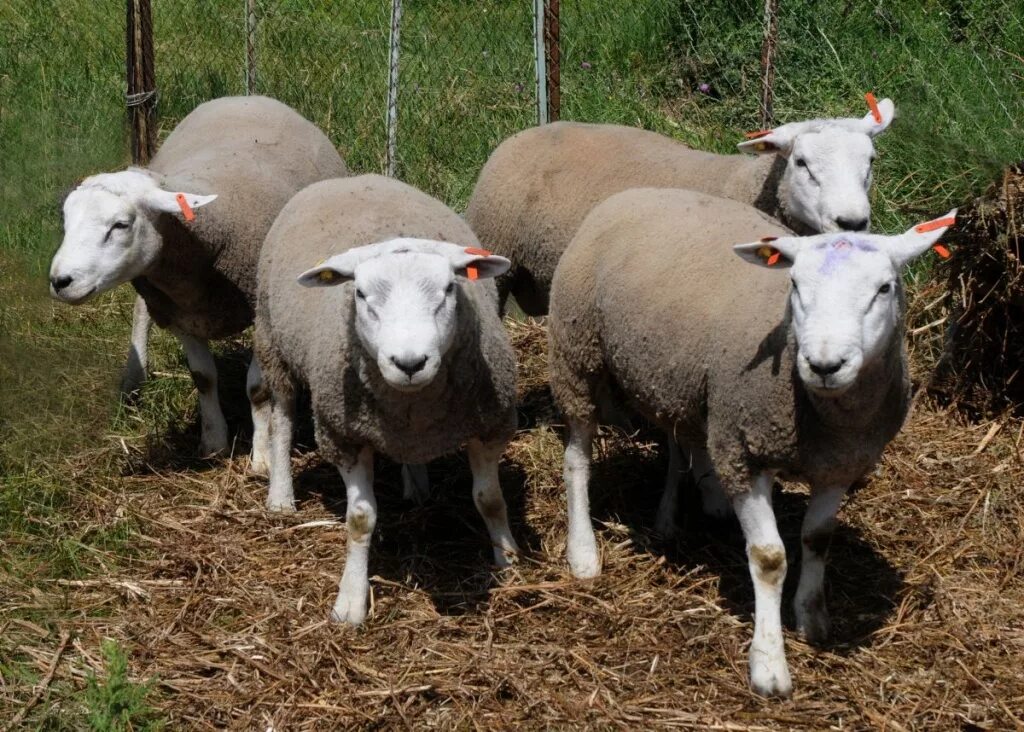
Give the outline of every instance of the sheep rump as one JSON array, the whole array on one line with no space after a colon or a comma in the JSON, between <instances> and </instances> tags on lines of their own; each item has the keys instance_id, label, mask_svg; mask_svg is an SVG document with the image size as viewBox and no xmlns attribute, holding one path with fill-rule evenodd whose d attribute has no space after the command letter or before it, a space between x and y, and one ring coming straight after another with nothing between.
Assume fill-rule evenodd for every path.
<instances>
[{"instance_id":1,"label":"sheep rump","mask_svg":"<svg viewBox=\"0 0 1024 732\"><path fill-rule=\"evenodd\" d=\"M879 369L865 373L848 394L828 402L810 397L796 373L788 307L789 279L785 273L752 266L735 255L729 245L790 233L781 225L747 205L690 191L663 189L633 189L609 198L590 213L564 254L554 276L549 323L552 388L556 401L570 419L593 421L600 395L610 389L684 444L706 444L723 487L730 498L749 489L753 477L767 469L816 485L849 486L871 468L900 428L908 410L910 393L901 322Z\"/></svg>"},{"instance_id":2,"label":"sheep rump","mask_svg":"<svg viewBox=\"0 0 1024 732\"><path fill-rule=\"evenodd\" d=\"M591 208L612 195L639 186L691 189L751 204L771 215L781 217L778 189L786 161L777 156L751 158L741 154L723 155L694 150L664 135L636 128L614 125L559 122L523 131L500 143L483 168L466 211L466 218L485 246L512 260L512 270L498 282L503 298L510 291L527 315L544 315L548 310L550 282L561 255Z\"/></svg>"},{"instance_id":3,"label":"sheep rump","mask_svg":"<svg viewBox=\"0 0 1024 732\"><path fill-rule=\"evenodd\" d=\"M293 395L297 381L310 386L318 447L325 460L351 466L361 446L368 445L401 463L423 463L458 449L472 436L484 442L508 441L515 431L515 358L497 310L496 292L492 282L458 279L458 321L454 343L445 355L441 370L430 385L410 395L387 386L354 330L354 286L351 282L328 289L307 289L296 284L297 276L327 257L360 246L402 236L442 240L469 247L480 246L467 224L444 204L401 182L375 175L323 181L303 190L286 205L269 233L260 258L255 342L265 380L275 394Z\"/></svg>"},{"instance_id":4,"label":"sheep rump","mask_svg":"<svg viewBox=\"0 0 1024 732\"><path fill-rule=\"evenodd\" d=\"M175 327L199 338L218 338L236 334L252 323L256 294L256 272L259 250L278 212L296 192L314 181L348 174L342 158L322 131L287 105L265 96L224 97L200 105L184 118L165 141L147 169L163 189L218 194L217 200L196 213L195 221L187 225L179 215L160 214L155 225L164 242L158 261L144 274L131 282L145 301L153 320L162 327Z\"/></svg>"}]
</instances>

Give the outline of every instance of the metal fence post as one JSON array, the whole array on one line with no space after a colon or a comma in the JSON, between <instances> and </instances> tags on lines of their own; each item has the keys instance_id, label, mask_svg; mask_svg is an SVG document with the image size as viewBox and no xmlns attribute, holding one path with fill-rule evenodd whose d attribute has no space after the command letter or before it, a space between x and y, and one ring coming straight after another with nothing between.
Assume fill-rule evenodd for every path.
<instances>
[{"instance_id":1,"label":"metal fence post","mask_svg":"<svg viewBox=\"0 0 1024 732\"><path fill-rule=\"evenodd\" d=\"M151 0L126 0L126 104L129 118L132 160L135 165L146 165L154 153L156 132L155 111L157 96L155 80Z\"/></svg>"},{"instance_id":2,"label":"metal fence post","mask_svg":"<svg viewBox=\"0 0 1024 732\"><path fill-rule=\"evenodd\" d=\"M548 121L552 122L560 120L560 0L546 0L546 11L544 15L544 39L546 63L547 97Z\"/></svg>"},{"instance_id":3,"label":"metal fence post","mask_svg":"<svg viewBox=\"0 0 1024 732\"><path fill-rule=\"evenodd\" d=\"M539 126L545 124L549 121L548 112L548 99L545 40L545 16L546 4L545 0L534 0L534 43L537 98L537 120Z\"/></svg>"},{"instance_id":4,"label":"metal fence post","mask_svg":"<svg viewBox=\"0 0 1024 732\"><path fill-rule=\"evenodd\" d=\"M246 95L252 95L256 93L257 80L256 53L257 14L256 5L256 0L245 0L246 8L246 50L245 83Z\"/></svg>"},{"instance_id":5,"label":"metal fence post","mask_svg":"<svg viewBox=\"0 0 1024 732\"><path fill-rule=\"evenodd\" d=\"M397 170L397 143L398 109L399 68L400 48L400 32L402 13L402 0L392 0L391 23L389 42L389 73L387 107L387 131L386 174L390 177L395 177Z\"/></svg>"},{"instance_id":6,"label":"metal fence post","mask_svg":"<svg viewBox=\"0 0 1024 732\"><path fill-rule=\"evenodd\" d=\"M763 40L761 54L761 62L762 80L760 105L761 109L761 129L769 129L773 122L773 103L775 70L774 65L774 59L777 42L778 10L778 0L765 0L765 5L763 23Z\"/></svg>"}]
</instances>

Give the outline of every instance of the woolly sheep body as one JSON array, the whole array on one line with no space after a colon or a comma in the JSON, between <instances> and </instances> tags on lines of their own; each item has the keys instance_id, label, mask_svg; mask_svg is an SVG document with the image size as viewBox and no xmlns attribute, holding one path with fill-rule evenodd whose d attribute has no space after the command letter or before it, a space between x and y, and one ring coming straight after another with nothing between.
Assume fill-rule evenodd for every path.
<instances>
[{"instance_id":1,"label":"woolly sheep body","mask_svg":"<svg viewBox=\"0 0 1024 732\"><path fill-rule=\"evenodd\" d=\"M334 313L352 311L353 287L345 284L326 293L297 286L295 277L327 257L357 246L401 236L439 239L474 248L480 244L466 223L443 204L403 183L375 175L325 181L306 188L285 207L268 236L259 267L260 292L257 319L257 347L266 380L273 391L290 391L293 377L311 387L318 446L329 461L350 464L359 446L366 444L402 463L423 463L458 449L471 436L486 441L509 440L515 429L515 357L498 314L494 287L492 282L462 283L459 298L459 326L444 369L425 390L406 395L385 387L372 362L368 362L348 322L325 330L310 325L331 322Z\"/></svg>"}]
</instances>

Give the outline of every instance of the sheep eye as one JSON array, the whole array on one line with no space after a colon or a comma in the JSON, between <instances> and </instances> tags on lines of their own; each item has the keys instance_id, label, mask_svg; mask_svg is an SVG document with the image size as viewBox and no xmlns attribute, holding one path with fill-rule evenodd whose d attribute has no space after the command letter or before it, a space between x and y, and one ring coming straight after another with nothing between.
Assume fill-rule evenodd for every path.
<instances>
[{"instance_id":1,"label":"sheep eye","mask_svg":"<svg viewBox=\"0 0 1024 732\"><path fill-rule=\"evenodd\" d=\"M807 166L806 160L802 158L798 158L795 160L795 164L799 167L806 168Z\"/></svg>"},{"instance_id":2,"label":"sheep eye","mask_svg":"<svg viewBox=\"0 0 1024 732\"><path fill-rule=\"evenodd\" d=\"M454 290L454 282L450 282L445 289L445 293L446 295L450 295Z\"/></svg>"},{"instance_id":3,"label":"sheep eye","mask_svg":"<svg viewBox=\"0 0 1024 732\"><path fill-rule=\"evenodd\" d=\"M791 279L791 284L792 290L795 292L799 292L798 287L796 281Z\"/></svg>"},{"instance_id":4,"label":"sheep eye","mask_svg":"<svg viewBox=\"0 0 1024 732\"><path fill-rule=\"evenodd\" d=\"M888 294L891 290L891 283L887 283L883 285L878 290L879 294Z\"/></svg>"},{"instance_id":5,"label":"sheep eye","mask_svg":"<svg viewBox=\"0 0 1024 732\"><path fill-rule=\"evenodd\" d=\"M111 230L121 230L128 229L131 223L122 221L118 221L111 226Z\"/></svg>"},{"instance_id":6,"label":"sheep eye","mask_svg":"<svg viewBox=\"0 0 1024 732\"><path fill-rule=\"evenodd\" d=\"M361 300L365 300L366 298L365 294L362 290L358 289L356 291L356 297Z\"/></svg>"}]
</instances>

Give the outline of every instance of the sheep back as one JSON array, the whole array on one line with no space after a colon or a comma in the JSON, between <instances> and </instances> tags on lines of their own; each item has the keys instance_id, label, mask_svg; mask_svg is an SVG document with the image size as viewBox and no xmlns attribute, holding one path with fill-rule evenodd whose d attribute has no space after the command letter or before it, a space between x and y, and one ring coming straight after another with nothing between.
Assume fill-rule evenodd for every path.
<instances>
[{"instance_id":1,"label":"sheep back","mask_svg":"<svg viewBox=\"0 0 1024 732\"><path fill-rule=\"evenodd\" d=\"M354 324L354 288L351 282L331 288L304 288L295 283L298 275L326 258L351 248L398 237L415 237L443 240L470 247L480 244L466 223L444 204L403 183L376 175L322 181L303 190L284 208L267 237L259 265L260 292L256 320L256 348L271 389L289 389L294 380L310 386L318 444L325 458L336 463L350 463L359 447L366 444L398 461L419 464L456 450L473 436L486 442L509 439L515 430L515 357L501 321L493 282L458 279L458 322L455 339L434 382L418 392L407 395L387 386L359 341Z\"/></svg>"},{"instance_id":2,"label":"sheep back","mask_svg":"<svg viewBox=\"0 0 1024 732\"><path fill-rule=\"evenodd\" d=\"M484 245L512 260L514 266L501 286L512 289L519 304L531 316L547 313L550 282L561 255L589 211L612 194L636 187L686 188L751 203L773 213L777 206L775 191L782 171L773 156L754 159L741 155L722 155L694 150L664 135L636 128L614 125L559 122L523 131L505 140L491 155L480 174L465 215Z\"/></svg>"},{"instance_id":3,"label":"sheep back","mask_svg":"<svg viewBox=\"0 0 1024 732\"><path fill-rule=\"evenodd\" d=\"M218 194L217 200L196 212L195 222L186 225L178 215L160 215L156 226L164 241L161 257L146 275L135 282L157 324L178 326L195 335L210 338L235 334L252 322L255 301L258 252L277 214L293 195L311 182L347 174L345 163L324 133L287 105L263 96L220 98L200 105L181 121L161 147L148 168L163 189Z\"/></svg>"},{"instance_id":4,"label":"sheep back","mask_svg":"<svg viewBox=\"0 0 1024 732\"><path fill-rule=\"evenodd\" d=\"M557 401L571 418L594 419L595 395L608 388L683 443L707 445L724 488L732 494L746 489L754 473L768 468L813 483L851 484L873 465L906 416L908 388L900 338L886 362L891 371L868 377L867 391L877 378L885 381L882 398L837 414L812 401L796 374L788 308L789 278L784 270L775 271L743 262L730 245L791 233L779 223L747 205L690 191L636 188L609 198L592 211L567 249L554 275L550 323L552 387Z\"/></svg>"}]
</instances>

